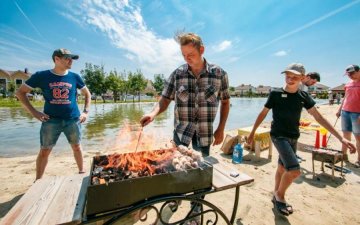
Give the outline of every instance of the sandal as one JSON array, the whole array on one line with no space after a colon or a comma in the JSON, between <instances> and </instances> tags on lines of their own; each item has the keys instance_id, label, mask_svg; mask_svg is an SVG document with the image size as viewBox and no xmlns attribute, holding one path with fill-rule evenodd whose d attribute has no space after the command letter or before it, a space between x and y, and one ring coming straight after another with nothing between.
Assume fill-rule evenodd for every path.
<instances>
[{"instance_id":1,"label":"sandal","mask_svg":"<svg viewBox=\"0 0 360 225\"><path fill-rule=\"evenodd\" d=\"M272 201L274 204L274 206L280 214L287 216L289 216L290 212L289 213L288 206L290 206L286 203L282 202L276 200L275 195L272 200Z\"/></svg>"},{"instance_id":2,"label":"sandal","mask_svg":"<svg viewBox=\"0 0 360 225\"><path fill-rule=\"evenodd\" d=\"M355 164L355 168L360 168L360 161L358 161L353 164Z\"/></svg>"},{"instance_id":3,"label":"sandal","mask_svg":"<svg viewBox=\"0 0 360 225\"><path fill-rule=\"evenodd\" d=\"M287 203L286 204L287 209L290 215L291 214L293 213L293 209L292 205L291 205Z\"/></svg>"}]
</instances>

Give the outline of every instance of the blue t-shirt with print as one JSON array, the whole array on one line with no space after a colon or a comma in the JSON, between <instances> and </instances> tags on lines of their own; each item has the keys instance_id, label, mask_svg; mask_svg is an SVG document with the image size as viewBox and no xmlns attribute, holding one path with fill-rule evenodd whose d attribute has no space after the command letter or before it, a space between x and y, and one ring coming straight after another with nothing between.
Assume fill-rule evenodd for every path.
<instances>
[{"instance_id":1,"label":"blue t-shirt with print","mask_svg":"<svg viewBox=\"0 0 360 225\"><path fill-rule=\"evenodd\" d=\"M50 70L43 71L37 72L30 77L25 83L32 88L39 88L42 90L45 101L44 109L44 113L50 116L50 118L67 119L74 119L80 117L80 112L77 105L77 89L85 88L85 84L80 76L77 74L69 71L66 75L58 75L54 73Z\"/></svg>"}]
</instances>

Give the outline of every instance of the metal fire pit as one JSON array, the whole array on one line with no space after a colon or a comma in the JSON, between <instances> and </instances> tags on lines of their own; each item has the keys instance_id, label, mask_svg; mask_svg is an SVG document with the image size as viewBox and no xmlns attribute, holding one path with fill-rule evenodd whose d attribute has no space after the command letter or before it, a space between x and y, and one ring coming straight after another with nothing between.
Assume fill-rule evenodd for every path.
<instances>
[{"instance_id":1,"label":"metal fire pit","mask_svg":"<svg viewBox=\"0 0 360 225\"><path fill-rule=\"evenodd\" d=\"M212 188L212 183L213 169L211 165L204 162L200 163L198 168L193 169L189 169L185 171L176 171L167 173L157 174L150 176L131 178L104 184L91 184L91 178L87 191L86 215L90 217L100 214L122 209L151 198L176 194L183 194L203 189ZM92 162L91 171L94 171L96 161L100 157L94 157ZM105 156L99 156L104 158Z\"/></svg>"}]
</instances>

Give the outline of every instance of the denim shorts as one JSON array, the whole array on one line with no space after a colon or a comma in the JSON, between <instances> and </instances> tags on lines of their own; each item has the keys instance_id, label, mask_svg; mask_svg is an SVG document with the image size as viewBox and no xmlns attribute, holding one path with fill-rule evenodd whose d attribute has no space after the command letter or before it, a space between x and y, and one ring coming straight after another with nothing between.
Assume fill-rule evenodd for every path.
<instances>
[{"instance_id":1,"label":"denim shorts","mask_svg":"<svg viewBox=\"0 0 360 225\"><path fill-rule=\"evenodd\" d=\"M297 143L297 139L290 138L284 137L275 137L271 136L272 141L277 150L279 154L279 158L278 163L282 165L287 171L294 170L299 170L300 166L298 160L296 156Z\"/></svg>"},{"instance_id":2,"label":"denim shorts","mask_svg":"<svg viewBox=\"0 0 360 225\"><path fill-rule=\"evenodd\" d=\"M349 112L342 110L341 113L341 121L342 131L347 132L353 132L354 135L360 135L360 125L358 122L358 118L360 117L360 113L350 112Z\"/></svg>"},{"instance_id":3,"label":"denim shorts","mask_svg":"<svg viewBox=\"0 0 360 225\"><path fill-rule=\"evenodd\" d=\"M42 123L40 131L40 140L41 148L44 149L50 149L54 146L55 146L58 139L61 133L64 132L65 135L69 143L73 145L74 144L79 144L81 139L81 124L78 118L76 119L65 120L63 119L57 119L51 118L45 122Z\"/></svg>"},{"instance_id":4,"label":"denim shorts","mask_svg":"<svg viewBox=\"0 0 360 225\"><path fill-rule=\"evenodd\" d=\"M199 145L200 141L195 131L193 138L192 139L192 148L197 151L201 152L203 157L209 156L210 146L201 146ZM188 145L181 142L181 141L176 132L175 130L173 133L173 140L177 146L182 145L188 147Z\"/></svg>"}]
</instances>

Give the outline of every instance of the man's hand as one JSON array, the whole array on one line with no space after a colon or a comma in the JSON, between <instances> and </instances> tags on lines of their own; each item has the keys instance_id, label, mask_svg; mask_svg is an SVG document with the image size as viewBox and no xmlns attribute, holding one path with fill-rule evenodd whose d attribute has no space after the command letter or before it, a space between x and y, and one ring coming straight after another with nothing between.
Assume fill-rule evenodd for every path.
<instances>
[{"instance_id":1,"label":"man's hand","mask_svg":"<svg viewBox=\"0 0 360 225\"><path fill-rule=\"evenodd\" d=\"M252 143L254 139L254 132L251 132L247 138L246 139L246 143L251 146Z\"/></svg>"},{"instance_id":2,"label":"man's hand","mask_svg":"<svg viewBox=\"0 0 360 225\"><path fill-rule=\"evenodd\" d=\"M224 138L224 130L222 129L217 129L214 134L214 139L215 139L213 143L213 146L221 144Z\"/></svg>"},{"instance_id":3,"label":"man's hand","mask_svg":"<svg viewBox=\"0 0 360 225\"><path fill-rule=\"evenodd\" d=\"M38 111L35 111L33 114L33 116L37 119L42 122L46 122L50 117L48 115Z\"/></svg>"},{"instance_id":4,"label":"man's hand","mask_svg":"<svg viewBox=\"0 0 360 225\"><path fill-rule=\"evenodd\" d=\"M147 114L143 116L140 121L141 126L143 126L143 127L147 125L153 121L154 120L154 116L150 114Z\"/></svg>"},{"instance_id":5,"label":"man's hand","mask_svg":"<svg viewBox=\"0 0 360 225\"><path fill-rule=\"evenodd\" d=\"M341 141L343 145L347 147L350 151L351 154L356 153L356 148L351 142L344 138L342 138Z\"/></svg>"},{"instance_id":6,"label":"man's hand","mask_svg":"<svg viewBox=\"0 0 360 225\"><path fill-rule=\"evenodd\" d=\"M339 111L336 113L336 117L339 118L341 114L341 111Z\"/></svg>"},{"instance_id":7,"label":"man's hand","mask_svg":"<svg viewBox=\"0 0 360 225\"><path fill-rule=\"evenodd\" d=\"M81 123L82 123L86 121L88 116L88 113L83 112L83 114L82 112L79 118L80 122Z\"/></svg>"}]
</instances>

